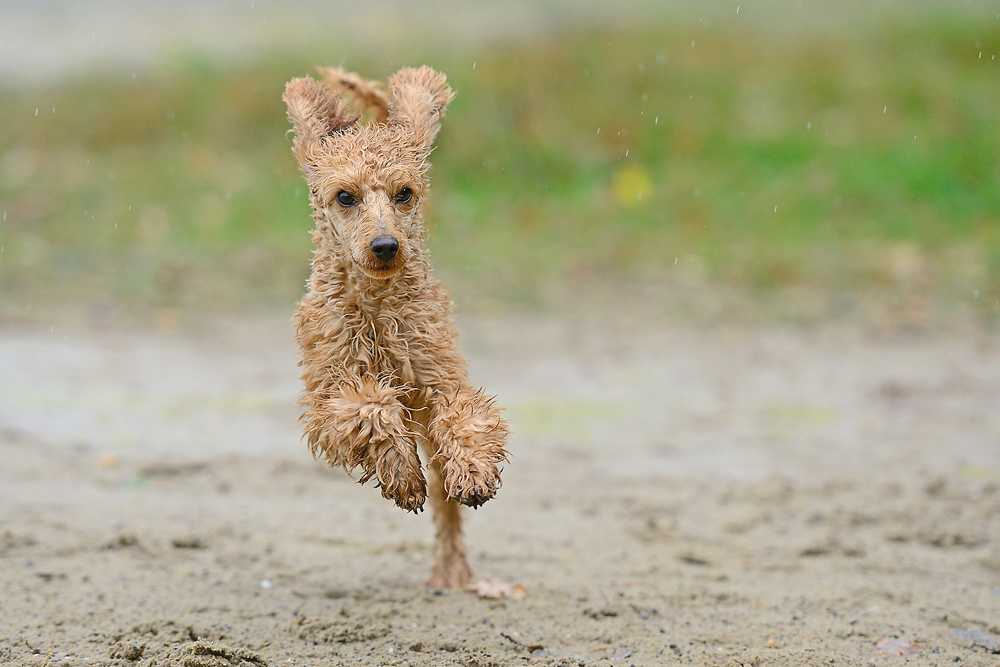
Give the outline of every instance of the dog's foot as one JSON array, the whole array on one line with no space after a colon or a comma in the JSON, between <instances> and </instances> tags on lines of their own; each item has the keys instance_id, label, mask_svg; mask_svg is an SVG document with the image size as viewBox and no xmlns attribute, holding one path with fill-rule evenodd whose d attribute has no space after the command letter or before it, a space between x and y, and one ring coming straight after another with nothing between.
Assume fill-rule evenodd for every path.
<instances>
[{"instance_id":1,"label":"dog's foot","mask_svg":"<svg viewBox=\"0 0 1000 667\"><path fill-rule=\"evenodd\" d=\"M379 456L372 467L366 469L364 477L360 480L362 484L372 477L375 477L382 496L392 501L403 510L416 513L421 512L427 495L426 482L420 468L420 463L415 450L406 452L407 456L402 455L398 449L386 448Z\"/></svg>"},{"instance_id":2,"label":"dog's foot","mask_svg":"<svg viewBox=\"0 0 1000 667\"><path fill-rule=\"evenodd\" d=\"M449 500L463 504L473 508L477 508L494 497L501 485L500 471L493 462L472 456L463 456L442 462L442 480Z\"/></svg>"},{"instance_id":3,"label":"dog's foot","mask_svg":"<svg viewBox=\"0 0 1000 667\"><path fill-rule=\"evenodd\" d=\"M426 484L422 477L418 480L412 478L400 480L395 478L384 482L380 480L379 485L383 497L391 500L402 509L409 512L418 513L423 510L423 506L426 499Z\"/></svg>"},{"instance_id":4,"label":"dog's foot","mask_svg":"<svg viewBox=\"0 0 1000 667\"><path fill-rule=\"evenodd\" d=\"M427 582L428 586L435 589L465 589L473 579L473 573L463 557L453 557L449 559L436 559L433 568L431 575Z\"/></svg>"}]
</instances>

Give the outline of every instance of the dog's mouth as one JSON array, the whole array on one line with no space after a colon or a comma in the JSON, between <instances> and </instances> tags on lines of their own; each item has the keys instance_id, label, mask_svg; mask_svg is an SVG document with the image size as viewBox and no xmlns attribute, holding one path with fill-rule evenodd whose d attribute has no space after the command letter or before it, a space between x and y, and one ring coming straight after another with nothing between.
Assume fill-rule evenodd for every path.
<instances>
[{"instance_id":1,"label":"dog's mouth","mask_svg":"<svg viewBox=\"0 0 1000 667\"><path fill-rule=\"evenodd\" d=\"M403 267L405 263L405 258L399 254L392 260L387 262L381 261L367 252L362 258L355 258L357 265L365 275L371 278L380 279L386 279L398 273Z\"/></svg>"},{"instance_id":2,"label":"dog's mouth","mask_svg":"<svg viewBox=\"0 0 1000 667\"><path fill-rule=\"evenodd\" d=\"M396 266L396 263L391 263L390 265L378 266L379 267L361 266L363 272L370 277L380 279L388 278L395 274L400 270L401 266Z\"/></svg>"}]
</instances>

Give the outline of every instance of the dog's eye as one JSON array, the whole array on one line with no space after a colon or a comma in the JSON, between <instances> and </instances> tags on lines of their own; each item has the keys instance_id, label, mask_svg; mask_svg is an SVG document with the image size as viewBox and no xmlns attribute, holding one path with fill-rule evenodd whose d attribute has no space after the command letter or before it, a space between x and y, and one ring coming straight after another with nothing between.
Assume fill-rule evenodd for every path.
<instances>
[{"instance_id":1,"label":"dog's eye","mask_svg":"<svg viewBox=\"0 0 1000 667\"><path fill-rule=\"evenodd\" d=\"M404 187L395 195L394 199L396 203L401 204L406 204L410 202L413 197L413 193L411 189L407 187Z\"/></svg>"},{"instance_id":2,"label":"dog's eye","mask_svg":"<svg viewBox=\"0 0 1000 667\"><path fill-rule=\"evenodd\" d=\"M353 195L345 190L342 190L336 195L336 199L339 204L344 207L350 207L354 205L357 201Z\"/></svg>"}]
</instances>

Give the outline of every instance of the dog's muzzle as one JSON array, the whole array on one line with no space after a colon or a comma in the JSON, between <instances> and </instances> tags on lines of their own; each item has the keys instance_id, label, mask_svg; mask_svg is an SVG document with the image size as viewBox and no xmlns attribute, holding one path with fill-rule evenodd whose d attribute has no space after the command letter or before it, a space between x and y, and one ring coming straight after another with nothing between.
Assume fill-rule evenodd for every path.
<instances>
[{"instance_id":1,"label":"dog's muzzle","mask_svg":"<svg viewBox=\"0 0 1000 667\"><path fill-rule=\"evenodd\" d=\"M370 249L373 255L380 261L386 263L391 262L396 256L399 249L399 242L393 236L383 235L375 238L370 245Z\"/></svg>"}]
</instances>

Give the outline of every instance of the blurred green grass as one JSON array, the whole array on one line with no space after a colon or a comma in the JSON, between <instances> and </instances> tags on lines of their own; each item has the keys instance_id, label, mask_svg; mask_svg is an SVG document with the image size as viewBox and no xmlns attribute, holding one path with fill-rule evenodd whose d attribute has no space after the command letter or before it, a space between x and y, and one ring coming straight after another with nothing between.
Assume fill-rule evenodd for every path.
<instances>
[{"instance_id":1,"label":"blurred green grass","mask_svg":"<svg viewBox=\"0 0 1000 667\"><path fill-rule=\"evenodd\" d=\"M311 73L311 64L342 63L367 75L384 77L403 64L429 64L446 72L459 94L449 111L434 159L430 241L439 273L462 299L520 306L602 287L659 286L664 294L695 294L714 287L760 300L822 303L814 312L851 314L868 297L898 306L904 317L964 307L995 323L1000 305L1000 22L972 22L946 16L933 21L885 26L863 33L790 36L690 26L574 31L516 44L486 46L462 53L415 47L387 54L361 48L327 55L315 45L263 54L238 67L188 53L134 77L94 74L49 87L0 88L0 317L17 319L67 304L138 311L184 308L226 310L293 307L308 272L311 221L306 190L293 162L280 93L287 78Z\"/></svg>"}]
</instances>

